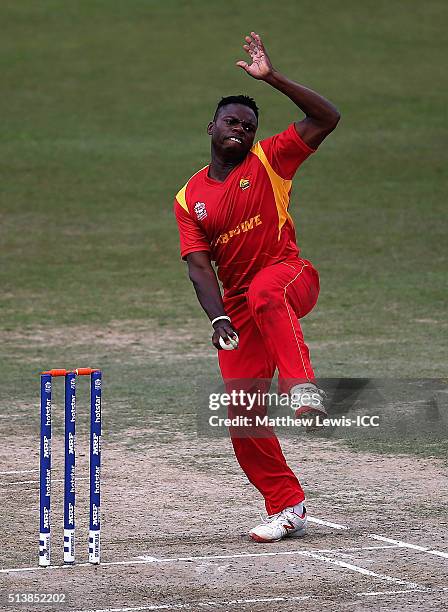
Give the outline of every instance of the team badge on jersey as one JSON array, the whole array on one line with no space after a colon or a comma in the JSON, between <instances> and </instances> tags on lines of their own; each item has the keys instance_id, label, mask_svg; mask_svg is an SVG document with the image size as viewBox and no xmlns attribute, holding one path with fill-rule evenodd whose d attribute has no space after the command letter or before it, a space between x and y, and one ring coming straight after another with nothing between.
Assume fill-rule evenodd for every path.
<instances>
[{"instance_id":1,"label":"team badge on jersey","mask_svg":"<svg viewBox=\"0 0 448 612\"><path fill-rule=\"evenodd\" d=\"M199 221L204 219L207 217L207 213L205 205L205 203L201 202L196 202L194 206L194 210Z\"/></svg>"},{"instance_id":2,"label":"team badge on jersey","mask_svg":"<svg viewBox=\"0 0 448 612\"><path fill-rule=\"evenodd\" d=\"M246 177L248 178L241 178L240 181L239 185L242 190L245 190L249 188L250 186L250 177Z\"/></svg>"}]
</instances>

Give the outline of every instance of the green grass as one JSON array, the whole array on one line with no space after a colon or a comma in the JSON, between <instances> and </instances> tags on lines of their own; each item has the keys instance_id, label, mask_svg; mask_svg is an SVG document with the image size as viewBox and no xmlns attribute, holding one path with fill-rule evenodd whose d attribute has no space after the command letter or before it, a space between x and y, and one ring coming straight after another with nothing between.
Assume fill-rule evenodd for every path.
<instances>
[{"instance_id":1,"label":"green grass","mask_svg":"<svg viewBox=\"0 0 448 612\"><path fill-rule=\"evenodd\" d=\"M446 27L448 5L443 0L392 2L386 0L305 2L260 0L255 7L238 2L128 0L122 3L99 0L64 3L54 0L3 0L0 11L3 26L0 57L2 76L0 155L1 288L0 313L2 330L86 324L106 330L111 321L147 320L154 328L176 330L181 339L185 320L193 323L206 343L209 331L179 258L177 230L172 213L173 196L195 170L208 161L209 143L204 129L221 95L243 92L254 96L261 107L260 138L278 131L300 116L285 97L248 77L233 64L242 57L241 40L251 28L261 33L275 65L288 75L316 89L336 103L343 117L337 130L297 175L292 206L303 255L313 261L320 271L322 291L317 308L303 324L320 376L442 376L446 374L446 192L447 138ZM46 349L44 342L22 347L11 342L0 349L5 389L17 389L17 398L32 396L31 380L38 369L76 356L68 349ZM108 354L87 346L83 354L108 366ZM110 359L110 374L119 376L123 362ZM212 359L204 358L195 368L217 369ZM196 369L175 372L180 380L189 381ZM148 356L148 376L159 376ZM166 406L162 389L156 400ZM130 383L121 393L130 395Z\"/></svg>"},{"instance_id":2,"label":"green grass","mask_svg":"<svg viewBox=\"0 0 448 612\"><path fill-rule=\"evenodd\" d=\"M370 452L389 455L413 455L424 458L443 458L447 463L448 443L445 437L438 439L413 438L406 440L382 440L377 438L365 439L349 439L344 441L350 449L359 452Z\"/></svg>"}]
</instances>

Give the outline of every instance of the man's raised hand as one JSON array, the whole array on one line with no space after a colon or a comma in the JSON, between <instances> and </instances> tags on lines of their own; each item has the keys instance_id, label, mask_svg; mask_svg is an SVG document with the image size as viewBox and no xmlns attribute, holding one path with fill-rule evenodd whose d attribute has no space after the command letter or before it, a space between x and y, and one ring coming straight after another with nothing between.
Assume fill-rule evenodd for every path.
<instances>
[{"instance_id":1,"label":"man's raised hand","mask_svg":"<svg viewBox=\"0 0 448 612\"><path fill-rule=\"evenodd\" d=\"M256 79L263 80L273 73L273 67L265 49L262 41L259 35L252 31L250 35L245 37L246 43L243 47L250 57L252 61L251 64L241 61L236 62L236 65L242 68L251 76Z\"/></svg>"}]
</instances>

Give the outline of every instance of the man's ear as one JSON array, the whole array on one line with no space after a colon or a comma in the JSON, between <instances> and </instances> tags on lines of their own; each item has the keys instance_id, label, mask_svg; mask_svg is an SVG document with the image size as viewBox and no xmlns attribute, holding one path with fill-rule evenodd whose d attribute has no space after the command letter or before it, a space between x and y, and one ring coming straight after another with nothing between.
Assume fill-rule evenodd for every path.
<instances>
[{"instance_id":1,"label":"man's ear","mask_svg":"<svg viewBox=\"0 0 448 612\"><path fill-rule=\"evenodd\" d=\"M207 133L208 135L212 135L213 128L215 124L214 123L213 121L209 123L207 127Z\"/></svg>"}]
</instances>

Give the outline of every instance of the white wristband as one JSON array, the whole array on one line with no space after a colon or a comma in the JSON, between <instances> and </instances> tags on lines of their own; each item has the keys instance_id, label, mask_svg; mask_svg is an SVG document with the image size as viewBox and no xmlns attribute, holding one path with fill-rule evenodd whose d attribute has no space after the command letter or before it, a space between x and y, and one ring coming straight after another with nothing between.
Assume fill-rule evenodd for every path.
<instances>
[{"instance_id":1,"label":"white wristband","mask_svg":"<svg viewBox=\"0 0 448 612\"><path fill-rule=\"evenodd\" d=\"M226 320L230 322L232 322L231 321L230 317L226 315L222 315L215 318L211 321L211 325L213 326L215 322L219 321L220 320Z\"/></svg>"}]
</instances>

